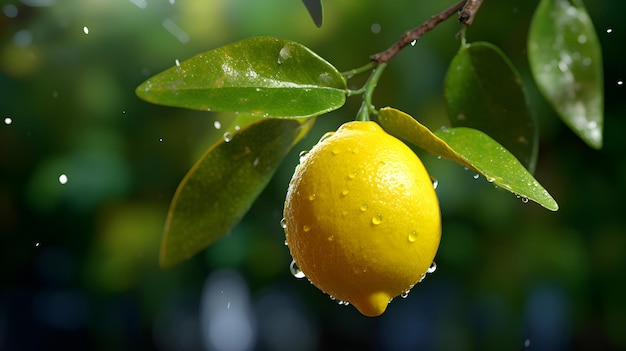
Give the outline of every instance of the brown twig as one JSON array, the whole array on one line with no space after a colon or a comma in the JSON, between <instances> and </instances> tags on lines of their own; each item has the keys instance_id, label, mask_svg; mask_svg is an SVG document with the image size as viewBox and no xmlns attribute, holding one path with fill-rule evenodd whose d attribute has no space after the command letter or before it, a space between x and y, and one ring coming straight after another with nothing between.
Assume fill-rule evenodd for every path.
<instances>
[{"instance_id":1,"label":"brown twig","mask_svg":"<svg viewBox=\"0 0 626 351\"><path fill-rule=\"evenodd\" d=\"M459 12L459 21L464 24L469 25L473 22L474 17L478 9L482 3L482 0L462 0L446 9L440 13L431 17L431 18L417 27L404 33L399 40L386 50L382 52L372 55L371 59L379 63L387 63L401 50L406 46L415 41L444 21L451 17L454 13Z\"/></svg>"},{"instance_id":2,"label":"brown twig","mask_svg":"<svg viewBox=\"0 0 626 351\"><path fill-rule=\"evenodd\" d=\"M459 14L459 21L464 24L471 25L478 10L482 4L483 0L467 0L467 1L461 10Z\"/></svg>"}]
</instances>

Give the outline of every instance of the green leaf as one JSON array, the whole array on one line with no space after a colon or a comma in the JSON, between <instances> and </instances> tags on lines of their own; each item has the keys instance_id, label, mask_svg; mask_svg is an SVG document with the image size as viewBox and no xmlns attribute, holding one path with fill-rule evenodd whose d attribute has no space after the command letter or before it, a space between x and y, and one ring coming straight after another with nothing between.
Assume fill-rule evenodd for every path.
<instances>
[{"instance_id":1,"label":"green leaf","mask_svg":"<svg viewBox=\"0 0 626 351\"><path fill-rule=\"evenodd\" d=\"M310 15L317 27L321 27L323 22L323 14L322 1L320 0L302 0Z\"/></svg>"},{"instance_id":2,"label":"green leaf","mask_svg":"<svg viewBox=\"0 0 626 351\"><path fill-rule=\"evenodd\" d=\"M604 105L602 56L600 44L591 20L581 1L575 0L542 0L533 16L528 41L528 55L531 71L540 91L553 107L564 122L583 140L591 147L598 149L602 147L603 113Z\"/></svg>"},{"instance_id":3,"label":"green leaf","mask_svg":"<svg viewBox=\"0 0 626 351\"><path fill-rule=\"evenodd\" d=\"M509 60L500 49L491 44L483 42L463 45L452 61L446 74L444 92L447 104L451 125L455 127L468 127L480 130L486 133L496 140L520 160L525 167L533 172L535 166L538 150L538 127L527 103L525 94L519 74Z\"/></svg>"},{"instance_id":4,"label":"green leaf","mask_svg":"<svg viewBox=\"0 0 626 351\"><path fill-rule=\"evenodd\" d=\"M489 181L523 198L531 200L552 211L558 210L558 205L552 197L510 152L486 134L476 129L462 127L441 129L434 134L408 114L392 108L385 108L380 110L379 121L384 128L391 134L425 150L430 153L455 162L484 176Z\"/></svg>"},{"instance_id":5,"label":"green leaf","mask_svg":"<svg viewBox=\"0 0 626 351\"><path fill-rule=\"evenodd\" d=\"M271 178L282 159L289 151L309 130L314 122L314 117L305 121L294 119L272 119L259 120L233 133L211 147L191 169L180 184L173 198L166 221L161 249L160 262L163 267L171 266L189 258L226 234L239 222Z\"/></svg>"},{"instance_id":6,"label":"green leaf","mask_svg":"<svg viewBox=\"0 0 626 351\"><path fill-rule=\"evenodd\" d=\"M244 40L197 55L147 80L136 89L136 93L140 98L156 104L200 110L245 113L261 117L311 117L337 109L344 104L347 90L345 79L333 66L302 45L288 40L268 37L257 37Z\"/></svg>"}]
</instances>

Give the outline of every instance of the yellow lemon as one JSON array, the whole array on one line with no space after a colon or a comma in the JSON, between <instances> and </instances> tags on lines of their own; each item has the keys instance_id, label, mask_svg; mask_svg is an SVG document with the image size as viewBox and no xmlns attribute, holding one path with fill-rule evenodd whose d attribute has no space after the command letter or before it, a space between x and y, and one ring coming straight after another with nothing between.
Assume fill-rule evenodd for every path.
<instances>
[{"instance_id":1,"label":"yellow lemon","mask_svg":"<svg viewBox=\"0 0 626 351\"><path fill-rule=\"evenodd\" d=\"M315 286L337 300L351 303L365 316L377 316L382 314L392 298L406 293L423 278L432 263L440 242L441 226L439 205L431 179L420 160L408 146L387 133L375 122L355 122L344 123L335 133L328 133L309 152L302 156L289 185L284 208L284 228L288 247L297 266Z\"/></svg>"}]
</instances>

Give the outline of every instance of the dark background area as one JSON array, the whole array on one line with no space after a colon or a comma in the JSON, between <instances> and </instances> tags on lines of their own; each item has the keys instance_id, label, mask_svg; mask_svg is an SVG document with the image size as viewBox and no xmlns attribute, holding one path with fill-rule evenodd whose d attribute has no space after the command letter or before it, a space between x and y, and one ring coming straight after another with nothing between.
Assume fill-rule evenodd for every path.
<instances>
[{"instance_id":1,"label":"dark background area","mask_svg":"<svg viewBox=\"0 0 626 351\"><path fill-rule=\"evenodd\" d=\"M529 22L538 1L486 1L467 35L469 41L487 40L501 47L520 71L542 131L536 177L557 200L561 210L553 213L533 203L525 203L454 164L420 153L431 174L437 178L443 221L442 243L436 258L438 269L403 299L395 299L381 318L362 317L352 306L340 306L305 281L291 277L288 267L291 260L280 225L284 195L300 150L309 149L322 134L355 117L360 100L352 97L343 109L318 118L314 131L294 149L243 221L225 238L187 262L168 270L158 268L158 251L168 204L179 181L204 150L220 137L233 116L149 105L135 97L134 88L147 78L191 56L240 39L263 34L299 41L343 71L366 64L370 55L385 49L405 32L453 2L346 0L325 1L325 26L316 29L299 0L265 0L159 1L137 0L41 0L1 1L0 21L0 350L86 349L97 350L343 350L347 349L424 350L626 350L626 225L622 202L626 193L625 139L618 135L625 129L626 86L624 2L617 0L585 1L603 46L606 102L604 149L591 150L563 125L539 94L529 74L525 45ZM377 106L392 106L409 113L433 129L448 125L442 94L443 76L460 43L454 37L460 26L451 19L402 52L388 66L373 99Z\"/></svg>"}]
</instances>

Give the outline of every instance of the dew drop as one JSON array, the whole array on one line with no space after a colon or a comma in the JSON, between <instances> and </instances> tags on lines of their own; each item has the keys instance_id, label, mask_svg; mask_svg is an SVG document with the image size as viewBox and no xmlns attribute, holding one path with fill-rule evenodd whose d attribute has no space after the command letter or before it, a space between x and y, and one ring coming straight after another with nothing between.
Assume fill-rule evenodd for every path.
<instances>
[{"instance_id":1,"label":"dew drop","mask_svg":"<svg viewBox=\"0 0 626 351\"><path fill-rule=\"evenodd\" d=\"M415 242L417 240L418 234L416 230L414 230L410 232L408 236L408 241L411 242Z\"/></svg>"},{"instance_id":2,"label":"dew drop","mask_svg":"<svg viewBox=\"0 0 626 351\"><path fill-rule=\"evenodd\" d=\"M286 246L288 246L288 242L286 239L284 242L285 247Z\"/></svg>"},{"instance_id":3,"label":"dew drop","mask_svg":"<svg viewBox=\"0 0 626 351\"><path fill-rule=\"evenodd\" d=\"M371 223L376 226L381 224L382 222L382 215L380 213L373 217L372 218Z\"/></svg>"},{"instance_id":4,"label":"dew drop","mask_svg":"<svg viewBox=\"0 0 626 351\"><path fill-rule=\"evenodd\" d=\"M287 222L286 218L282 218L280 222L280 226L284 229L288 228L287 227Z\"/></svg>"},{"instance_id":5,"label":"dew drop","mask_svg":"<svg viewBox=\"0 0 626 351\"><path fill-rule=\"evenodd\" d=\"M336 148L335 147L332 151L332 154L335 155L339 154L341 151L340 149Z\"/></svg>"},{"instance_id":6,"label":"dew drop","mask_svg":"<svg viewBox=\"0 0 626 351\"><path fill-rule=\"evenodd\" d=\"M337 300L338 305L347 306L350 304L349 302L340 300Z\"/></svg>"},{"instance_id":7,"label":"dew drop","mask_svg":"<svg viewBox=\"0 0 626 351\"><path fill-rule=\"evenodd\" d=\"M486 179L489 183L493 183L495 180L495 178L493 177L486 177Z\"/></svg>"},{"instance_id":8,"label":"dew drop","mask_svg":"<svg viewBox=\"0 0 626 351\"><path fill-rule=\"evenodd\" d=\"M529 199L527 197L523 196L522 195L521 200L523 203L528 203L529 201Z\"/></svg>"},{"instance_id":9,"label":"dew drop","mask_svg":"<svg viewBox=\"0 0 626 351\"><path fill-rule=\"evenodd\" d=\"M227 143L229 143L233 138L233 137L232 133L228 132L225 132L223 135L223 140Z\"/></svg>"},{"instance_id":10,"label":"dew drop","mask_svg":"<svg viewBox=\"0 0 626 351\"><path fill-rule=\"evenodd\" d=\"M410 292L410 290L405 290L407 291L403 291L400 295L400 297L404 299L407 298Z\"/></svg>"},{"instance_id":11,"label":"dew drop","mask_svg":"<svg viewBox=\"0 0 626 351\"><path fill-rule=\"evenodd\" d=\"M348 195L349 191L348 189L343 189L341 193L342 196L344 196Z\"/></svg>"},{"instance_id":12,"label":"dew drop","mask_svg":"<svg viewBox=\"0 0 626 351\"><path fill-rule=\"evenodd\" d=\"M364 204L360 206L360 211L363 212L367 211L368 207L368 205L366 204Z\"/></svg>"},{"instance_id":13,"label":"dew drop","mask_svg":"<svg viewBox=\"0 0 626 351\"><path fill-rule=\"evenodd\" d=\"M355 170L354 172L350 172L348 175L348 178L351 179L355 179L357 174L357 173Z\"/></svg>"},{"instance_id":14,"label":"dew drop","mask_svg":"<svg viewBox=\"0 0 626 351\"><path fill-rule=\"evenodd\" d=\"M329 295L329 298L333 301L337 300L336 299L333 295Z\"/></svg>"},{"instance_id":15,"label":"dew drop","mask_svg":"<svg viewBox=\"0 0 626 351\"><path fill-rule=\"evenodd\" d=\"M310 200L308 201L314 201L316 196L316 194L313 194L309 195L308 199Z\"/></svg>"},{"instance_id":16,"label":"dew drop","mask_svg":"<svg viewBox=\"0 0 626 351\"><path fill-rule=\"evenodd\" d=\"M305 232L309 232L311 229L311 227L307 225L304 225L303 227L303 231Z\"/></svg>"},{"instance_id":17,"label":"dew drop","mask_svg":"<svg viewBox=\"0 0 626 351\"><path fill-rule=\"evenodd\" d=\"M325 133L319 140L318 143L320 143L332 136L335 133L333 132L329 132Z\"/></svg>"},{"instance_id":18,"label":"dew drop","mask_svg":"<svg viewBox=\"0 0 626 351\"><path fill-rule=\"evenodd\" d=\"M239 131L241 127L239 125L235 125L234 129L235 131Z\"/></svg>"},{"instance_id":19,"label":"dew drop","mask_svg":"<svg viewBox=\"0 0 626 351\"><path fill-rule=\"evenodd\" d=\"M477 179L481 176L477 173L473 175L473 179Z\"/></svg>"},{"instance_id":20,"label":"dew drop","mask_svg":"<svg viewBox=\"0 0 626 351\"><path fill-rule=\"evenodd\" d=\"M299 153L299 162L303 162L305 158L309 151L308 150L304 150Z\"/></svg>"},{"instance_id":21,"label":"dew drop","mask_svg":"<svg viewBox=\"0 0 626 351\"><path fill-rule=\"evenodd\" d=\"M215 122L214 120L213 126L214 124L214 128L218 130L221 129L221 122L216 120Z\"/></svg>"},{"instance_id":22,"label":"dew drop","mask_svg":"<svg viewBox=\"0 0 626 351\"><path fill-rule=\"evenodd\" d=\"M334 235L332 235L328 237L327 240L330 241L334 241L335 238Z\"/></svg>"},{"instance_id":23,"label":"dew drop","mask_svg":"<svg viewBox=\"0 0 626 351\"><path fill-rule=\"evenodd\" d=\"M295 260L292 260L289 267L291 273L295 278L300 279L304 278L305 276L305 275L300 269L295 262Z\"/></svg>"},{"instance_id":24,"label":"dew drop","mask_svg":"<svg viewBox=\"0 0 626 351\"><path fill-rule=\"evenodd\" d=\"M433 261L428 269L426 273L434 273L436 271L437 267L437 265L435 261Z\"/></svg>"},{"instance_id":25,"label":"dew drop","mask_svg":"<svg viewBox=\"0 0 626 351\"><path fill-rule=\"evenodd\" d=\"M68 178L66 174L61 174L58 179L59 183L62 184L66 184L68 182Z\"/></svg>"},{"instance_id":26,"label":"dew drop","mask_svg":"<svg viewBox=\"0 0 626 351\"><path fill-rule=\"evenodd\" d=\"M434 189L436 190L438 186L438 180L432 176L430 176L432 183Z\"/></svg>"}]
</instances>

